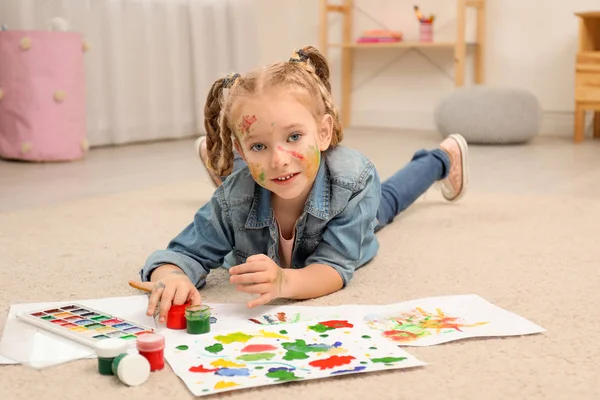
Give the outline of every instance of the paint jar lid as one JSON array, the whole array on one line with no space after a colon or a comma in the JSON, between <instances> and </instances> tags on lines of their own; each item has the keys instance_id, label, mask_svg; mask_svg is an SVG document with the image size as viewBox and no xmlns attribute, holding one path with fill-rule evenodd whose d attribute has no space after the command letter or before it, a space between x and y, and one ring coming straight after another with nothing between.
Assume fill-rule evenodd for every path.
<instances>
[{"instance_id":1,"label":"paint jar lid","mask_svg":"<svg viewBox=\"0 0 600 400\"><path fill-rule=\"evenodd\" d=\"M157 334L148 334L142 335L137 338L136 344L138 351L147 352L156 351L164 349L165 345L165 339L163 335Z\"/></svg>"},{"instance_id":2,"label":"paint jar lid","mask_svg":"<svg viewBox=\"0 0 600 400\"><path fill-rule=\"evenodd\" d=\"M116 338L101 339L95 346L95 351L97 356L101 358L113 358L121 354L126 352L129 346L126 340Z\"/></svg>"},{"instance_id":3,"label":"paint jar lid","mask_svg":"<svg viewBox=\"0 0 600 400\"><path fill-rule=\"evenodd\" d=\"M191 302L187 302L187 303L180 305L178 305L172 304L168 312L170 314L179 314L179 313L183 314L185 311L186 307L190 306L191 304Z\"/></svg>"},{"instance_id":4,"label":"paint jar lid","mask_svg":"<svg viewBox=\"0 0 600 400\"><path fill-rule=\"evenodd\" d=\"M115 358L112 365L113 373L125 384L129 386L138 386L144 383L149 377L151 368L148 360L140 354L122 354Z\"/></svg>"}]
</instances>

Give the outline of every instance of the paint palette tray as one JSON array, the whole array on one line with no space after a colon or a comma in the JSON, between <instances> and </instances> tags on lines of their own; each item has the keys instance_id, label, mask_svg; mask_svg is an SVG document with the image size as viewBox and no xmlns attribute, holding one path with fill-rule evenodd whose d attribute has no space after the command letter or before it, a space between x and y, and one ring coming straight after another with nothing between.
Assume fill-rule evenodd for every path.
<instances>
[{"instance_id":1,"label":"paint palette tray","mask_svg":"<svg viewBox=\"0 0 600 400\"><path fill-rule=\"evenodd\" d=\"M92 347L100 340L108 338L119 338L127 341L132 340L134 343L139 335L155 332L153 328L129 321L122 318L75 303L68 303L62 306L17 314L17 318L24 321L67 338Z\"/></svg>"}]
</instances>

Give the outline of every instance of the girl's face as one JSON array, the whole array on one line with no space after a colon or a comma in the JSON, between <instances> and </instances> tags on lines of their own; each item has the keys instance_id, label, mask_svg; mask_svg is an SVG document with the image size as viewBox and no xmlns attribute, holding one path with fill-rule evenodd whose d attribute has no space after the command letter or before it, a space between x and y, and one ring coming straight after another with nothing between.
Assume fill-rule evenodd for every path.
<instances>
[{"instance_id":1,"label":"girl's face","mask_svg":"<svg viewBox=\"0 0 600 400\"><path fill-rule=\"evenodd\" d=\"M292 93L283 91L270 91L259 96L242 100L236 111L235 147L247 163L255 181L282 199L297 199L303 195L305 200L310 192L320 164L321 152L329 147L332 131L332 117L326 114L320 121L316 121L309 109Z\"/></svg>"}]
</instances>

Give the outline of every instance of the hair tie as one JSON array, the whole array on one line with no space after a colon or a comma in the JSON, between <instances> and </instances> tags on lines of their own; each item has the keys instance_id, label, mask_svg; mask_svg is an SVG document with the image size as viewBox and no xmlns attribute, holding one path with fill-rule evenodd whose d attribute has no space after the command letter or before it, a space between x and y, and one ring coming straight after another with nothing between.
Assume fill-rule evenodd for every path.
<instances>
[{"instance_id":1,"label":"hair tie","mask_svg":"<svg viewBox=\"0 0 600 400\"><path fill-rule=\"evenodd\" d=\"M289 62L306 62L309 58L308 54L302 49L299 49L296 53L298 57L296 58L293 57L289 59Z\"/></svg>"},{"instance_id":2,"label":"hair tie","mask_svg":"<svg viewBox=\"0 0 600 400\"><path fill-rule=\"evenodd\" d=\"M231 88L231 87L234 83L236 80L236 79L240 77L240 74L236 73L234 75L228 76L223 79L222 86L224 89Z\"/></svg>"}]
</instances>

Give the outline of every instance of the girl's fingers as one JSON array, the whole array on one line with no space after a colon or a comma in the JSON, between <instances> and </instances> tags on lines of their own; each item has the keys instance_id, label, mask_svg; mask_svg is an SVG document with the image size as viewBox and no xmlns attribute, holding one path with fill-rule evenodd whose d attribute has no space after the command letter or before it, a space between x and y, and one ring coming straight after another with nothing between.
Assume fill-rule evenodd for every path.
<instances>
[{"instance_id":1,"label":"girl's fingers","mask_svg":"<svg viewBox=\"0 0 600 400\"><path fill-rule=\"evenodd\" d=\"M152 317L164 290L165 285L161 282L157 283L152 283L153 287L149 298L148 303L147 315Z\"/></svg>"},{"instance_id":2,"label":"girl's fingers","mask_svg":"<svg viewBox=\"0 0 600 400\"><path fill-rule=\"evenodd\" d=\"M189 299L192 305L201 305L202 303L202 299L200 294L196 288L195 287L191 289L189 295Z\"/></svg>"},{"instance_id":3,"label":"girl's fingers","mask_svg":"<svg viewBox=\"0 0 600 400\"><path fill-rule=\"evenodd\" d=\"M159 317L159 323L165 323L167 314L171 306L175 292L175 288L171 287L166 287L163 291L161 298L160 310Z\"/></svg>"},{"instance_id":4,"label":"girl's fingers","mask_svg":"<svg viewBox=\"0 0 600 400\"><path fill-rule=\"evenodd\" d=\"M267 283L261 283L263 284L245 285L238 285L235 289L241 292L256 294L260 294L270 292L271 288L272 290L272 285Z\"/></svg>"},{"instance_id":5,"label":"girl's fingers","mask_svg":"<svg viewBox=\"0 0 600 400\"><path fill-rule=\"evenodd\" d=\"M272 300L272 297L270 293L264 293L257 298L247 303L248 308L250 308L266 304Z\"/></svg>"},{"instance_id":6,"label":"girl's fingers","mask_svg":"<svg viewBox=\"0 0 600 400\"><path fill-rule=\"evenodd\" d=\"M267 274L263 271L259 272L251 273L240 275L235 275L230 277L230 282L236 284L255 284L266 283L270 281Z\"/></svg>"},{"instance_id":7,"label":"girl's fingers","mask_svg":"<svg viewBox=\"0 0 600 400\"><path fill-rule=\"evenodd\" d=\"M173 304L180 305L185 304L188 299L188 297L190 293L189 285L181 285L176 288L173 299Z\"/></svg>"}]
</instances>

